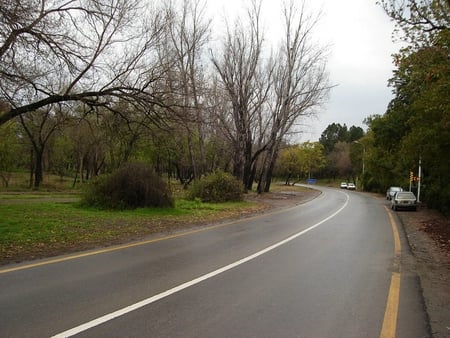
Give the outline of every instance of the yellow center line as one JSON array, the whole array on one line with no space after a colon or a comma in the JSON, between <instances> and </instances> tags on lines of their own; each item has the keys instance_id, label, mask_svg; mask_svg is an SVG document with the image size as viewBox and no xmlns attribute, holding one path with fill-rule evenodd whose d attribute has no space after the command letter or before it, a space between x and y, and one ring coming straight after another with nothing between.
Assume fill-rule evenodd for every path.
<instances>
[{"instance_id":1,"label":"yellow center line","mask_svg":"<svg viewBox=\"0 0 450 338\"><path fill-rule=\"evenodd\" d=\"M396 335L397 320L398 316L398 311L400 295L400 279L401 281L400 268L401 244L397 225L391 212L385 207L389 217L392 228L394 240L394 246L395 260L394 267L396 266L398 271L394 271L392 274L389 291L383 323L380 338L394 338Z\"/></svg>"}]
</instances>

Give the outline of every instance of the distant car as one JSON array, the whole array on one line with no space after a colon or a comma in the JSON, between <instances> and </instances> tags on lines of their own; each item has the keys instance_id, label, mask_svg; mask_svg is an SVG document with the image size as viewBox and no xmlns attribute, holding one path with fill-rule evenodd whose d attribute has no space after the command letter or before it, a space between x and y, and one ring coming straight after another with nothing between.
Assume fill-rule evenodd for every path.
<instances>
[{"instance_id":1,"label":"distant car","mask_svg":"<svg viewBox=\"0 0 450 338\"><path fill-rule=\"evenodd\" d=\"M350 190L356 190L356 187L354 183L348 183L347 185L347 189Z\"/></svg>"},{"instance_id":2,"label":"distant car","mask_svg":"<svg viewBox=\"0 0 450 338\"><path fill-rule=\"evenodd\" d=\"M391 200L391 208L395 211L401 209L409 209L415 211L417 210L417 200L415 195L411 192L405 192L401 191L395 193Z\"/></svg>"},{"instance_id":3,"label":"distant car","mask_svg":"<svg viewBox=\"0 0 450 338\"><path fill-rule=\"evenodd\" d=\"M342 189L347 189L347 186L348 188L347 182L341 182L340 187Z\"/></svg>"},{"instance_id":4,"label":"distant car","mask_svg":"<svg viewBox=\"0 0 450 338\"><path fill-rule=\"evenodd\" d=\"M389 188L386 193L386 198L387 200L391 200L393 196L394 196L396 192L401 192L404 190L400 187L397 187L393 186Z\"/></svg>"}]
</instances>

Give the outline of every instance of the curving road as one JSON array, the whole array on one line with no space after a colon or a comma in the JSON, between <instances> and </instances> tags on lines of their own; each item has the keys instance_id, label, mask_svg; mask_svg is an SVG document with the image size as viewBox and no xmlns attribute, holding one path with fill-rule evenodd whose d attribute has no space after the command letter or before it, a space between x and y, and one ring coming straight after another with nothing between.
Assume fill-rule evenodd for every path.
<instances>
[{"instance_id":1,"label":"curving road","mask_svg":"<svg viewBox=\"0 0 450 338\"><path fill-rule=\"evenodd\" d=\"M318 198L300 206L274 213L155 240L49 260L6 266L0 269L0 337L48 337L52 336L107 337L393 337L430 337L417 276L401 271L401 263L409 254L395 214L386 208L385 200L356 192L317 187L323 192Z\"/></svg>"}]
</instances>

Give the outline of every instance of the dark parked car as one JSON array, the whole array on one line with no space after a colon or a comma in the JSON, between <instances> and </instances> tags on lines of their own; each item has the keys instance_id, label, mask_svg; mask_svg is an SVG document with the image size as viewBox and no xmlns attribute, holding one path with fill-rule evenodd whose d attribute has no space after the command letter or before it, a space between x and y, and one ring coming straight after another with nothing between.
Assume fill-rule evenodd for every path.
<instances>
[{"instance_id":1,"label":"dark parked car","mask_svg":"<svg viewBox=\"0 0 450 338\"><path fill-rule=\"evenodd\" d=\"M391 208L395 211L401 209L408 209L416 211L417 209L417 200L415 195L411 192L405 192L401 191L403 192L397 192L391 200Z\"/></svg>"},{"instance_id":2,"label":"dark parked car","mask_svg":"<svg viewBox=\"0 0 450 338\"><path fill-rule=\"evenodd\" d=\"M387 200L391 200L393 196L394 196L396 192L401 192L404 190L400 187L397 187L393 186L388 189L386 193L386 198Z\"/></svg>"}]
</instances>

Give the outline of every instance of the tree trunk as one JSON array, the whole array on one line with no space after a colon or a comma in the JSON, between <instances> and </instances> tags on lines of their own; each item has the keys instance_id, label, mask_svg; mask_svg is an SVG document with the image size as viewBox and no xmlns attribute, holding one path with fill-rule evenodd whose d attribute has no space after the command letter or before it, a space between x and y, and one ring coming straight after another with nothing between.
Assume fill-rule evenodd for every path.
<instances>
[{"instance_id":1,"label":"tree trunk","mask_svg":"<svg viewBox=\"0 0 450 338\"><path fill-rule=\"evenodd\" d=\"M43 167L42 163L43 159L43 150L40 150L35 152L36 156L35 161L35 171L34 178L35 176L34 183L34 189L38 190L43 180Z\"/></svg>"},{"instance_id":2,"label":"tree trunk","mask_svg":"<svg viewBox=\"0 0 450 338\"><path fill-rule=\"evenodd\" d=\"M30 190L33 186L34 178L34 165L35 167L34 160L34 152L33 148L31 148L30 153L30 167L29 186Z\"/></svg>"}]
</instances>

